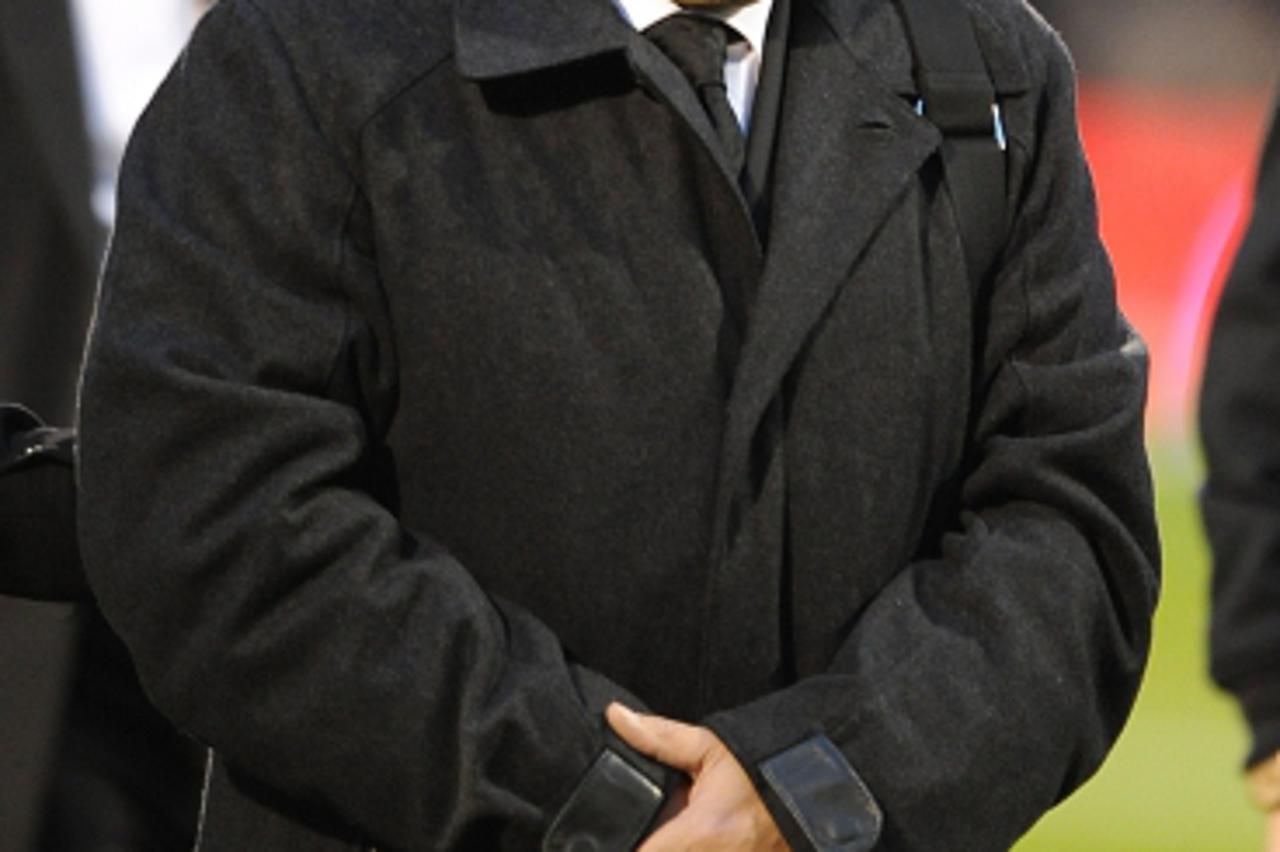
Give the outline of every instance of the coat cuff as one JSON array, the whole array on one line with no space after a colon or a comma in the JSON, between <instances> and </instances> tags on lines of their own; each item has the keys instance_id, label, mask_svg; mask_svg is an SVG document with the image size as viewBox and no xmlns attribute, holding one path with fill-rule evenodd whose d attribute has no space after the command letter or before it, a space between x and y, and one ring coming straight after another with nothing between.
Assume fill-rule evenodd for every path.
<instances>
[{"instance_id":1,"label":"coat cuff","mask_svg":"<svg viewBox=\"0 0 1280 852\"><path fill-rule=\"evenodd\" d=\"M1247 680L1235 682L1233 688L1239 700L1252 735L1251 747L1246 760L1246 766L1254 766L1280 751L1280 670L1268 670L1254 675Z\"/></svg>"},{"instance_id":2,"label":"coat cuff","mask_svg":"<svg viewBox=\"0 0 1280 852\"><path fill-rule=\"evenodd\" d=\"M564 804L553 818L542 844L542 852L590 852L594 850L626 850L634 848L646 834L671 788L682 775L634 750L613 732L604 719L605 710L610 703L619 702L634 709L648 709L635 696L593 671L575 666L571 671L587 713L599 722L601 743L598 756L579 778Z\"/></svg>"},{"instance_id":3,"label":"coat cuff","mask_svg":"<svg viewBox=\"0 0 1280 852\"><path fill-rule=\"evenodd\" d=\"M792 849L820 852L860 852L874 848L881 834L884 818L879 805L861 777L831 740L823 733L810 730L790 735L789 745L780 749L760 741L758 729L730 712L711 717L706 723L734 754L751 778L780 831Z\"/></svg>"},{"instance_id":4,"label":"coat cuff","mask_svg":"<svg viewBox=\"0 0 1280 852\"><path fill-rule=\"evenodd\" d=\"M640 841L666 798L660 781L651 777L612 748L606 747L586 772L553 822L542 844L542 852L589 852L593 850L626 850L634 848Z\"/></svg>"}]
</instances>

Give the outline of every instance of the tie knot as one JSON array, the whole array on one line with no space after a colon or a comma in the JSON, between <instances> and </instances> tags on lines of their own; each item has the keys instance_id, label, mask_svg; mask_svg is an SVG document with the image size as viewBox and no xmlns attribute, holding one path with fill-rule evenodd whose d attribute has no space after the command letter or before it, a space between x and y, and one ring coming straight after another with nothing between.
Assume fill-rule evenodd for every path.
<instances>
[{"instance_id":1,"label":"tie knot","mask_svg":"<svg viewBox=\"0 0 1280 852\"><path fill-rule=\"evenodd\" d=\"M713 18L687 13L678 13L662 20L647 29L646 36L667 55L696 88L711 85L723 86L727 47L730 40L730 30L725 24Z\"/></svg>"}]
</instances>

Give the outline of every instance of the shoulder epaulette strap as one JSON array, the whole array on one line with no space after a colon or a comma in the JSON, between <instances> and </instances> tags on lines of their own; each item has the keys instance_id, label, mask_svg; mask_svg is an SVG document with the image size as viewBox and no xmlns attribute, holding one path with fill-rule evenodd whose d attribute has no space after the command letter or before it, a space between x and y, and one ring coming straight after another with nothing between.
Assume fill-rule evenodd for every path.
<instances>
[{"instance_id":1,"label":"shoulder epaulette strap","mask_svg":"<svg viewBox=\"0 0 1280 852\"><path fill-rule=\"evenodd\" d=\"M976 291L990 272L1007 236L1005 139L995 88L975 34L972 18L960 0L897 0L915 59L915 77L921 98L918 110L944 134L942 152L944 176L953 201L969 273Z\"/></svg>"}]
</instances>

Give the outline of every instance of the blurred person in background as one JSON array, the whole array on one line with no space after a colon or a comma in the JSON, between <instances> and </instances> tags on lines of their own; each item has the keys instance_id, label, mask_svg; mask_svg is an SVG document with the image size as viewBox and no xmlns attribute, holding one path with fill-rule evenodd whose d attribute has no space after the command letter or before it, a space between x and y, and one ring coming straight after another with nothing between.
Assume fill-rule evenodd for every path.
<instances>
[{"instance_id":1,"label":"blurred person in background","mask_svg":"<svg viewBox=\"0 0 1280 852\"><path fill-rule=\"evenodd\" d=\"M104 243L113 221L115 172L131 125L179 50L201 10L193 0L4 0L0 5L0 373L0 401L22 401L53 425L72 423L77 372ZM90 604L73 618L66 607L12 598L0 598L0 843L2 850L178 850L191 846L197 805L200 754L145 701L124 649ZM66 434L42 426L25 412L12 407L4 412L4 489L0 497L0 518L11 525L0 531L4 591L31 598L66 598L84 594L74 581L74 529L67 499L70 483ZM39 555L46 564L18 563L19 556Z\"/></svg>"},{"instance_id":2,"label":"blurred person in background","mask_svg":"<svg viewBox=\"0 0 1280 852\"><path fill-rule=\"evenodd\" d=\"M1202 510L1213 558L1212 614L1210 635L1211 673L1216 681L1238 699L1253 738L1245 763L1250 790L1256 804L1267 813L1267 849L1280 851L1280 112L1276 113L1260 160L1252 218L1224 288L1213 324L1201 393L1200 422L1209 475L1202 493Z\"/></svg>"}]
</instances>

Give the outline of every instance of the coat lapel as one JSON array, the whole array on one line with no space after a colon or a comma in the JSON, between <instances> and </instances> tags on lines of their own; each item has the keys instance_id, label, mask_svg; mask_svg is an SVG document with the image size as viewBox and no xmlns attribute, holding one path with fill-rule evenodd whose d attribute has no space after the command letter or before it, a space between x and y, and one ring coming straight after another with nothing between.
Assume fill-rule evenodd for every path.
<instances>
[{"instance_id":1,"label":"coat lapel","mask_svg":"<svg viewBox=\"0 0 1280 852\"><path fill-rule=\"evenodd\" d=\"M59 200L73 225L78 248L91 257L97 252L102 232L93 216L88 200L92 181L87 134L84 123L74 42L66 3L46 0L9 0L0 4L0 60L5 62L20 108L30 121L35 143L49 167L50 176Z\"/></svg>"},{"instance_id":2,"label":"coat lapel","mask_svg":"<svg viewBox=\"0 0 1280 852\"><path fill-rule=\"evenodd\" d=\"M791 364L864 249L923 162L940 144L939 132L916 114L879 71L856 56L854 22L831 14L814 2L793 3L792 30L774 174L770 239L760 291L732 393L726 438L721 497L722 506L730 497L734 481L746 460L752 435Z\"/></svg>"}]
</instances>

